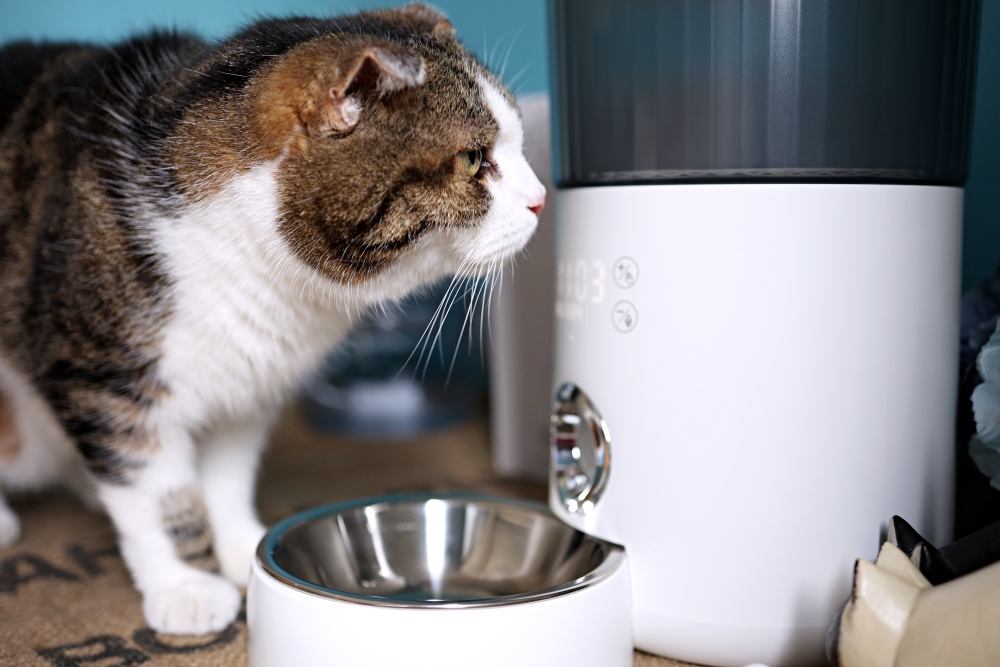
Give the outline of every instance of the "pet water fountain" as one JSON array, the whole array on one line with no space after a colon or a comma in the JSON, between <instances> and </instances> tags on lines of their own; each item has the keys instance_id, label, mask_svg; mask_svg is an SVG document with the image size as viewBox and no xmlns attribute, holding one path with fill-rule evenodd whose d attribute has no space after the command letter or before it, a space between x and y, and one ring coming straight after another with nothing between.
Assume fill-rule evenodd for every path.
<instances>
[{"instance_id":1,"label":"pet water fountain","mask_svg":"<svg viewBox=\"0 0 1000 667\"><path fill-rule=\"evenodd\" d=\"M833 0L819 1L553 0L551 10L557 199L556 407L553 417L551 508L560 519L586 533L624 545L629 555L637 648L706 665L822 665L826 624L849 592L851 566L859 554L877 554L881 529L893 514L914 517L917 529L938 544L950 538L957 374L963 184L967 178L979 10L978 0Z\"/></svg>"}]
</instances>

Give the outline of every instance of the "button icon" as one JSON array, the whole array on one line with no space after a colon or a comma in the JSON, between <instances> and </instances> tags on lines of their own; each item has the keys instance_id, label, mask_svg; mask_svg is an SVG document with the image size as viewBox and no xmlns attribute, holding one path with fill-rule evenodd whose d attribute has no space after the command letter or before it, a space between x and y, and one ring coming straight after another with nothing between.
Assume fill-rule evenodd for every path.
<instances>
[{"instance_id":1,"label":"button icon","mask_svg":"<svg viewBox=\"0 0 1000 667\"><path fill-rule=\"evenodd\" d=\"M612 317L615 328L624 333L630 332L636 327L638 316L636 307L631 303L627 301L620 301L613 306Z\"/></svg>"},{"instance_id":2,"label":"button icon","mask_svg":"<svg viewBox=\"0 0 1000 667\"><path fill-rule=\"evenodd\" d=\"M632 259L628 257L622 257L615 261L613 272L616 284L620 287L626 289L630 288L637 282L639 275L639 271L637 263Z\"/></svg>"}]
</instances>

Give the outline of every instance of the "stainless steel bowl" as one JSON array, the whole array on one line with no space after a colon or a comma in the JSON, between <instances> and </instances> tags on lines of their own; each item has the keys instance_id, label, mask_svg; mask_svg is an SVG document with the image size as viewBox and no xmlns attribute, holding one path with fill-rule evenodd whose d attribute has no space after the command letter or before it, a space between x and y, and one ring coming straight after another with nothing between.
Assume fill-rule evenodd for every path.
<instances>
[{"instance_id":1,"label":"stainless steel bowl","mask_svg":"<svg viewBox=\"0 0 1000 667\"><path fill-rule=\"evenodd\" d=\"M472 495L423 494L368 499L322 507L293 516L272 528L259 546L257 554L260 567L277 580L305 592L349 602L375 606L457 608L502 606L552 598L595 585L614 573L624 558L623 548L571 528L554 517L546 506L534 503Z\"/></svg>"}]
</instances>

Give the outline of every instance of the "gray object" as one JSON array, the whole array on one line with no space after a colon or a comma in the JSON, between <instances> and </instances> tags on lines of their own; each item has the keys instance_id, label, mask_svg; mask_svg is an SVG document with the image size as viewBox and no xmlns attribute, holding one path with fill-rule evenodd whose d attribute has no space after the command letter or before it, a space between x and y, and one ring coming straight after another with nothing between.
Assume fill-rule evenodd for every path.
<instances>
[{"instance_id":1,"label":"gray object","mask_svg":"<svg viewBox=\"0 0 1000 667\"><path fill-rule=\"evenodd\" d=\"M592 511L602 494L611 470L611 437L606 423L587 395L573 383L567 381L557 391L550 427L551 461L550 494L556 493L568 512L584 515Z\"/></svg>"},{"instance_id":2,"label":"gray object","mask_svg":"<svg viewBox=\"0 0 1000 667\"><path fill-rule=\"evenodd\" d=\"M443 323L437 317L449 283L446 279L430 289L364 314L337 348L328 356L326 366L304 387L301 405L305 417L314 428L357 438L376 440L408 439L470 419L475 414L485 393L487 381L477 322L466 323L466 305L461 299ZM465 324L471 331L463 336Z\"/></svg>"},{"instance_id":3,"label":"gray object","mask_svg":"<svg viewBox=\"0 0 1000 667\"><path fill-rule=\"evenodd\" d=\"M549 4L557 117L556 181L562 186L639 182L789 180L963 184L967 177L980 2L976 0L555 0Z\"/></svg>"}]
</instances>

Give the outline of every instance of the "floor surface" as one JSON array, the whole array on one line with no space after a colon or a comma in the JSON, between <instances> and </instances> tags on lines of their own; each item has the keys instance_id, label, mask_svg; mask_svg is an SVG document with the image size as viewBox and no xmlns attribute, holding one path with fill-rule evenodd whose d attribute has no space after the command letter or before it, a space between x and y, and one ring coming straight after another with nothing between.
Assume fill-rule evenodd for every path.
<instances>
[{"instance_id":1,"label":"floor surface","mask_svg":"<svg viewBox=\"0 0 1000 667\"><path fill-rule=\"evenodd\" d=\"M246 664L246 628L242 618L220 634L207 637L175 637L158 635L143 624L140 602L117 551L112 528L104 515L85 509L68 496L56 493L14 500L25 530L21 543L0 553L0 665L7 667L125 667L142 664L151 667L240 667ZM490 466L486 421L475 421L418 440L393 443L371 443L318 434L307 427L292 407L277 427L262 468L257 502L263 519L269 524L294 512L320 504L356 497L427 490L465 490L545 501L544 484L497 479ZM681 663L636 652L635 667L680 667Z\"/></svg>"}]
</instances>

